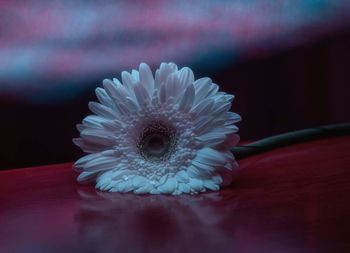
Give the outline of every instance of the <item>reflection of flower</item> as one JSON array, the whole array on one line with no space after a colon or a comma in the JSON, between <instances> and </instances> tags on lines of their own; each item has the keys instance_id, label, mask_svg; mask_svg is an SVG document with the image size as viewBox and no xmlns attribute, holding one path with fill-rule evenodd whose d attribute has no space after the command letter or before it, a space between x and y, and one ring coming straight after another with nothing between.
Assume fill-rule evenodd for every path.
<instances>
[{"instance_id":1,"label":"reflection of flower","mask_svg":"<svg viewBox=\"0 0 350 253\"><path fill-rule=\"evenodd\" d=\"M75 164L75 168L81 172L77 181L86 182L97 180L96 188L107 191L157 194L162 193L174 194L202 192L208 190L218 190L220 185L225 185L231 181L230 171L237 166L234 158L230 150L238 141L237 128L234 123L240 120L239 115L229 111L234 96L218 91L219 87L208 78L194 79L192 71L186 67L179 70L175 64L171 63L167 64L163 63L153 76L149 66L145 64L140 64L139 71L134 70L130 73L122 71L122 84L116 79L103 81L104 89L97 88L96 93L100 103L92 102L88 106L96 115L86 117L78 128L82 137L74 139L74 143L90 154L78 160Z\"/></svg>"},{"instance_id":2,"label":"reflection of flower","mask_svg":"<svg viewBox=\"0 0 350 253\"><path fill-rule=\"evenodd\" d=\"M222 228L223 218L232 217L235 203L232 199L224 203L230 203L229 213L226 208L215 210L216 205L220 205L222 198L219 193L209 193L198 196L192 196L184 195L176 198L162 195L139 196L130 194L115 194L103 192L96 192L86 189L85 191L79 190L80 200L75 219L78 224L79 232L80 250L88 249L92 252L200 252L225 252L232 247L232 236Z\"/></svg>"}]
</instances>

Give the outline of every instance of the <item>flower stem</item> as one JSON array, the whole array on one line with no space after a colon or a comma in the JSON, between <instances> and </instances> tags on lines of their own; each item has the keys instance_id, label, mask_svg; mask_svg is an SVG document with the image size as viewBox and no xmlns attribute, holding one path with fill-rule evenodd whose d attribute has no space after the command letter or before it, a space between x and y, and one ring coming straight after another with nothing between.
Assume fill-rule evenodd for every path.
<instances>
[{"instance_id":1,"label":"flower stem","mask_svg":"<svg viewBox=\"0 0 350 253\"><path fill-rule=\"evenodd\" d=\"M313 128L309 128L301 130L289 132L268 137L246 145L240 146L235 147L231 150L236 158L238 159L250 156L277 148L293 144L316 139L330 137L346 135L350 134L350 123L344 123L342 124L326 125Z\"/></svg>"}]
</instances>

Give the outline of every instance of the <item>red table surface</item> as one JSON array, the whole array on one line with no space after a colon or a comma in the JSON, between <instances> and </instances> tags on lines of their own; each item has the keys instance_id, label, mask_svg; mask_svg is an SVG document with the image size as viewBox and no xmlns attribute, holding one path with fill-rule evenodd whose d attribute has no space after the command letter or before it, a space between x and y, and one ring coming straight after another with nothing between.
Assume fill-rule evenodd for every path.
<instances>
[{"instance_id":1,"label":"red table surface","mask_svg":"<svg viewBox=\"0 0 350 253\"><path fill-rule=\"evenodd\" d=\"M214 252L294 252L350 252L350 136L308 142L282 148L244 159L239 161L240 169L232 186L218 192L206 193L193 196L155 196L96 192L92 186L80 186L75 183L76 173L72 171L70 163L0 172L0 252L50 253L63 252Z\"/></svg>"}]
</instances>

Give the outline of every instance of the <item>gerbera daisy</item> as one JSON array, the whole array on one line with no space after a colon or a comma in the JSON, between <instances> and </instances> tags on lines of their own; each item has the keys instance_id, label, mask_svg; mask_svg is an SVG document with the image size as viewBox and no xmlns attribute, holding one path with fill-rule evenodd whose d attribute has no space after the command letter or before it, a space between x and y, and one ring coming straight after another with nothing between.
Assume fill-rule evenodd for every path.
<instances>
[{"instance_id":1,"label":"gerbera daisy","mask_svg":"<svg viewBox=\"0 0 350 253\"><path fill-rule=\"evenodd\" d=\"M89 108L95 115L86 116L82 124L77 125L81 137L73 140L76 145L89 154L81 158L74 164L74 168L81 173L78 177L78 182L96 182L96 188L103 191L118 192L132 192L140 194L167 194L196 193L208 190L218 190L221 185L226 185L230 183L232 170L238 166L230 149L237 144L239 137L236 133L239 129L233 124L240 120L240 115L229 111L234 96L220 91L218 85L213 83L210 78L202 78L195 80L192 70L186 67L179 70L175 63L162 63L155 73L154 78L149 65L141 63L138 71L133 69L131 73L123 71L121 75L122 83L117 79L103 81L103 88L96 88L96 94L100 103L94 102L89 102Z\"/></svg>"}]
</instances>

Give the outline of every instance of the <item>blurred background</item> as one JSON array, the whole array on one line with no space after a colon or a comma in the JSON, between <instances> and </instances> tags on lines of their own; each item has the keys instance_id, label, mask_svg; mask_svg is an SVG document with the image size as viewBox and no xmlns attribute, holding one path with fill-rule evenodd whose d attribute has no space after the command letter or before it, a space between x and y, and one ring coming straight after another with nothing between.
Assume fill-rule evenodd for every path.
<instances>
[{"instance_id":1,"label":"blurred background","mask_svg":"<svg viewBox=\"0 0 350 253\"><path fill-rule=\"evenodd\" d=\"M94 89L99 86L104 78L120 77L120 71L137 68L140 62L146 62L155 70L161 62L176 62L180 67L189 65L194 71L196 78L209 76L225 91L236 95L232 110L239 113L243 119L239 126L242 140L253 140L287 131L326 124L350 121L350 0L226 0L164 1L159 0L145 1L48 1L39 0L17 1L0 1L0 169L7 169L72 161L82 155L81 151L73 145L71 139L79 135L74 126L88 114L87 101L95 100Z\"/></svg>"}]
</instances>

